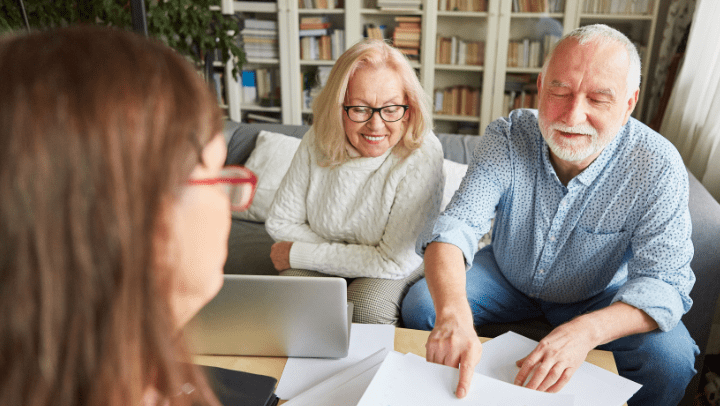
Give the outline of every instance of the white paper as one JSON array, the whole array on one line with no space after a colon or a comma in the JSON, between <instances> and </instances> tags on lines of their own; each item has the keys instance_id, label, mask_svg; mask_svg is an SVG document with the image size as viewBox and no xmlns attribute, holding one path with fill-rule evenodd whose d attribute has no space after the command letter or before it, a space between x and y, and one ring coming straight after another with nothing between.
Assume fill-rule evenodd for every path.
<instances>
[{"instance_id":1,"label":"white paper","mask_svg":"<svg viewBox=\"0 0 720 406\"><path fill-rule=\"evenodd\" d=\"M403 355L393 351L388 354L357 406L402 406L467 404L489 406L527 405L540 406L573 406L574 395L544 393L502 382L475 372L468 395L460 400L454 394L458 380L458 369L446 366L427 362L421 357L409 354Z\"/></svg>"},{"instance_id":2,"label":"white paper","mask_svg":"<svg viewBox=\"0 0 720 406\"><path fill-rule=\"evenodd\" d=\"M323 381L317 385L294 397L289 401L285 403L285 406L341 406L343 405L352 406L356 405L369 385L375 374L386 357L389 351L383 348L370 356Z\"/></svg>"},{"instance_id":3,"label":"white paper","mask_svg":"<svg viewBox=\"0 0 720 406\"><path fill-rule=\"evenodd\" d=\"M356 324L352 323L349 349L347 358L337 359L295 358L289 358L277 387L276 394L279 398L284 400L291 399L328 378L357 363L381 349L394 350L394 343L395 327L390 325Z\"/></svg>"},{"instance_id":4,"label":"white paper","mask_svg":"<svg viewBox=\"0 0 720 406\"><path fill-rule=\"evenodd\" d=\"M618 406L623 404L636 392L640 389L641 385L585 361L559 393L576 395L576 406ZM512 384L519 370L515 363L529 354L537 346L537 342L513 332L508 332L484 343L480 362L475 370L479 373Z\"/></svg>"}]
</instances>

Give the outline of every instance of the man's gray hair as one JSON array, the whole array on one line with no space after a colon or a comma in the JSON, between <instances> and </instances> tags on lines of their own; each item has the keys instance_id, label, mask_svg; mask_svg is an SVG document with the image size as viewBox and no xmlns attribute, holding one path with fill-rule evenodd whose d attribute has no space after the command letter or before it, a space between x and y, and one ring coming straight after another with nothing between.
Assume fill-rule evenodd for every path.
<instances>
[{"instance_id":1,"label":"man's gray hair","mask_svg":"<svg viewBox=\"0 0 720 406\"><path fill-rule=\"evenodd\" d=\"M603 24L595 24L577 28L564 36L558 41L554 45L545 59L542 69L543 81L545 79L547 68L555 50L559 44L568 38L574 38L582 45L592 41L595 41L601 44L606 44L613 41L622 44L626 49L629 59L629 65L627 79L626 83L628 96L632 94L637 89L639 89L641 78L641 61L636 47L623 33L613 28Z\"/></svg>"}]
</instances>

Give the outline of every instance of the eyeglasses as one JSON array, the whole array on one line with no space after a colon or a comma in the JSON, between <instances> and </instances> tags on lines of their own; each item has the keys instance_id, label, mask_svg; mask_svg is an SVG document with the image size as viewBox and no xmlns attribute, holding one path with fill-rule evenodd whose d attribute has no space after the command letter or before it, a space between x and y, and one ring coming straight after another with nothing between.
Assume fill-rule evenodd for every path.
<instances>
[{"instance_id":1,"label":"eyeglasses","mask_svg":"<svg viewBox=\"0 0 720 406\"><path fill-rule=\"evenodd\" d=\"M378 108L375 108L367 106L343 106L344 109L349 119L354 122L361 123L369 121L371 119L375 112L378 112L382 120L386 122L396 122L403 118L410 105L390 105Z\"/></svg>"},{"instance_id":2,"label":"eyeglasses","mask_svg":"<svg viewBox=\"0 0 720 406\"><path fill-rule=\"evenodd\" d=\"M255 174L247 168L240 166L227 166L221 169L219 177L207 179L192 179L188 180L188 185L217 185L222 186L224 191L228 194L230 201L232 211L243 211L248 209L252 202L255 192L257 184L257 178Z\"/></svg>"}]
</instances>

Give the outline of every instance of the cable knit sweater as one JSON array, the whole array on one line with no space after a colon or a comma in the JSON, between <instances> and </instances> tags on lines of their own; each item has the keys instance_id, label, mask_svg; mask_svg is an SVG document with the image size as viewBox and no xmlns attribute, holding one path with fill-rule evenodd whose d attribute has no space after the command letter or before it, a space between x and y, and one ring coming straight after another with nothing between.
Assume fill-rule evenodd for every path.
<instances>
[{"instance_id":1,"label":"cable knit sweater","mask_svg":"<svg viewBox=\"0 0 720 406\"><path fill-rule=\"evenodd\" d=\"M291 268L312 270L344 277L364 277L398 279L406 277L420 265L422 260L415 252L414 247L417 237L427 221L433 221L438 216L444 183L442 146L433 132L426 133L422 146L403 159L389 149L383 156L372 158L356 157L337 167L318 167L317 151L314 145L314 134L312 128L303 138L289 168L276 194L265 224L269 235L277 241L294 241L290 253Z\"/></svg>"}]
</instances>

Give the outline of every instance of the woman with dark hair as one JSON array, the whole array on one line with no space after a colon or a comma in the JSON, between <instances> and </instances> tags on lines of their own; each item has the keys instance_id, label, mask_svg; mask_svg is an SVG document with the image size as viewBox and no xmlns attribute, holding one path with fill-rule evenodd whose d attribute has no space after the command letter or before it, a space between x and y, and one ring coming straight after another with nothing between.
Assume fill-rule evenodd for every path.
<instances>
[{"instance_id":1,"label":"woman with dark hair","mask_svg":"<svg viewBox=\"0 0 720 406\"><path fill-rule=\"evenodd\" d=\"M220 290L232 209L241 209L252 199L254 176L248 171L222 169L226 153L217 101L189 63L168 47L128 32L92 27L82 27L0 38L0 296L0 405L177 405L218 404L199 370L192 365L179 329Z\"/></svg>"}]
</instances>

